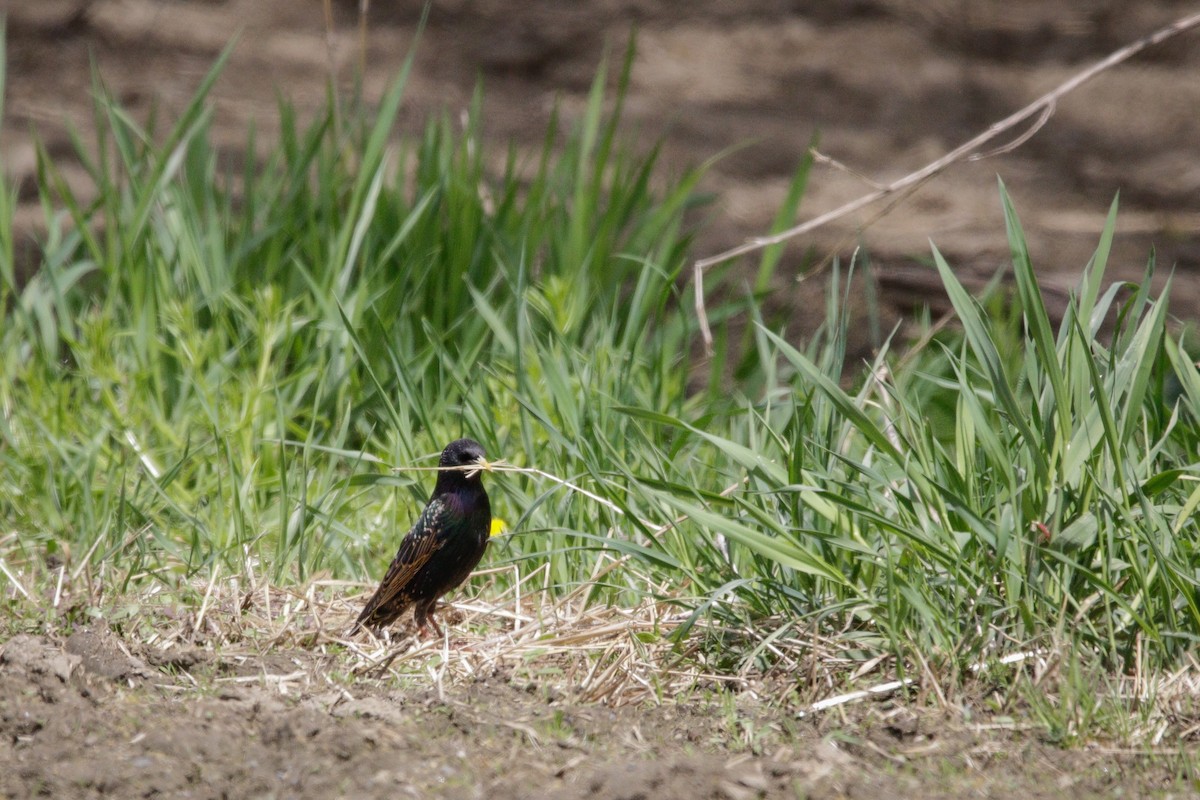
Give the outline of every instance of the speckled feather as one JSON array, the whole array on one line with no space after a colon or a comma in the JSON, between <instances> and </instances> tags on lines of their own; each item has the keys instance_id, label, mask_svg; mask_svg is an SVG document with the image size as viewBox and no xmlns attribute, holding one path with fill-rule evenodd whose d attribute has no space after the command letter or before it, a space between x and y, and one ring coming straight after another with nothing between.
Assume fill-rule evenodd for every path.
<instances>
[{"instance_id":1,"label":"speckled feather","mask_svg":"<svg viewBox=\"0 0 1200 800\"><path fill-rule=\"evenodd\" d=\"M461 584L481 560L489 540L491 517L489 501L478 473L457 472L440 472L431 498L402 543L379 587L367 603L355 624L354 631L364 624L379 631L390 625L412 605L416 621L422 629L428 622L440 634L440 628L432 617L433 609L439 597ZM476 463L485 456L482 447L468 438L449 444L441 456L441 466L458 466Z\"/></svg>"}]
</instances>

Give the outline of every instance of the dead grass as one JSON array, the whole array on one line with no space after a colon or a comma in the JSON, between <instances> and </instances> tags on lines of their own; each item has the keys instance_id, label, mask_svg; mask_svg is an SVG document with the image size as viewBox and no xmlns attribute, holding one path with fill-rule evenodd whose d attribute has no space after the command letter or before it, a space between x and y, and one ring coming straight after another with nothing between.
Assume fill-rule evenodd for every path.
<instances>
[{"instance_id":1,"label":"dead grass","mask_svg":"<svg viewBox=\"0 0 1200 800\"><path fill-rule=\"evenodd\" d=\"M970 668L965 678L921 659L898 673L893 657L880 656L864 661L845 631L821 631L798 637L782 620L763 620L758 628L733 628L701 616L679 643L673 635L692 615L662 586L645 585L645 601L625 609L591 603L591 590L610 570L634 568L625 558L609 557L598 567L594 578L560 599L549 599L547 569L512 576L502 592L499 581L475 581L476 593L439 607L447 635L421 639L407 618L380 639L368 632L346 636L370 588L364 584L318 578L290 589L267 584L251 567L246 574L192 582L176 592L157 586L125 598L105 589L96 575L75 580L64 566L33 572L5 563L5 598L20 619L48 618L47 626L67 630L73 622L102 619L119 632L127 646L157 664L172 664L201 651L218 666L212 686L252 683L287 694L328 690L347 702L387 684L431 686L441 698L467 683L500 675L526 679L580 702L614 707L669 703L701 693L729 693L774 705L801 719L842 712L847 705L889 699L895 705L985 719L980 725L1048 730L1058 724L1045 716L1057 708L1067 735L1074 724L1085 737L1091 723L1066 708L1074 698L1066 648L1017 649ZM1185 666L1169 674L1152 674L1137 668L1127 675L1109 677L1083 705L1127 718L1106 724L1105 746L1118 748L1183 746L1200 738L1200 662L1193 655ZM721 642L740 652L756 650L762 655L733 668L722 657ZM183 682L160 684L174 692L203 687L203 680L189 673ZM515 566L480 571L477 578L514 572ZM1030 691L1042 698L1041 712L1027 701Z\"/></svg>"}]
</instances>

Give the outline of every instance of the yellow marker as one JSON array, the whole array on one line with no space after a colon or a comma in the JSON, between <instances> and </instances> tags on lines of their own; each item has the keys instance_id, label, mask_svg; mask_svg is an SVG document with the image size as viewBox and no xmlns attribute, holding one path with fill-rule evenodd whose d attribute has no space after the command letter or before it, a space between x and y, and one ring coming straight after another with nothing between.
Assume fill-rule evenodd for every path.
<instances>
[{"instance_id":1,"label":"yellow marker","mask_svg":"<svg viewBox=\"0 0 1200 800\"><path fill-rule=\"evenodd\" d=\"M507 531L508 527L507 523L502 518L493 518L491 521L490 532L490 536L494 537L502 534Z\"/></svg>"}]
</instances>

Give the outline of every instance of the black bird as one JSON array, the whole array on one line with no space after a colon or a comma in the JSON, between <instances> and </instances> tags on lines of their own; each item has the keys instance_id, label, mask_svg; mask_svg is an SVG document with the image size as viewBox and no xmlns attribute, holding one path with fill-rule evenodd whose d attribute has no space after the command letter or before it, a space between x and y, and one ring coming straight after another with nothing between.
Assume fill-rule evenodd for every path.
<instances>
[{"instance_id":1,"label":"black bird","mask_svg":"<svg viewBox=\"0 0 1200 800\"><path fill-rule=\"evenodd\" d=\"M367 603L350 633L366 625L378 632L390 625L412 604L416 623L422 631L428 622L441 637L441 629L432 616L437 599L462 583L483 557L490 535L491 513L489 500L481 481L480 471L487 464L482 446L473 440L464 438L450 443L441 454L439 465L443 467L478 466L477 470L440 471L431 497L418 519L403 540L395 557L377 590Z\"/></svg>"}]
</instances>

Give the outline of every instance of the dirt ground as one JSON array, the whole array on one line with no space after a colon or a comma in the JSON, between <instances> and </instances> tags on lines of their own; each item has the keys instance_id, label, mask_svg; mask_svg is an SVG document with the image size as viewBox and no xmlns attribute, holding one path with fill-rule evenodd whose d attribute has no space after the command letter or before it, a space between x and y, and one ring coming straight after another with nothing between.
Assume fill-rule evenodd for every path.
<instances>
[{"instance_id":1,"label":"dirt ground","mask_svg":"<svg viewBox=\"0 0 1200 800\"><path fill-rule=\"evenodd\" d=\"M206 648L159 650L122 639L102 626L76 628L66 639L18 633L0 648L0 798L75 797L316 798L337 797L552 798L734 800L757 798L831 798L1017 796L1029 798L1195 796L1194 770L1180 754L1152 758L1101 747L1065 751L991 721L967 726L959 716L913 710L885 700L841 714L801 718L785 707L735 695L618 709L577 700L568 684L544 663L536 674L509 666L444 686L418 674L403 684L331 673L332 657L297 648L276 648L255 658L223 657Z\"/></svg>"},{"instance_id":2,"label":"dirt ground","mask_svg":"<svg viewBox=\"0 0 1200 800\"><path fill-rule=\"evenodd\" d=\"M805 720L745 693L619 708L580 699L551 663L518 669L510 665L446 687L419 673L404 683L331 675L324 656L289 644L233 660L202 646L164 656L102 627L17 635L0 646L0 797L513 797L680 798L1060 796L1192 796L1178 753L1145 758L1096 745L1067 751L994 719L974 722L909 707L899 698ZM640 37L625 123L645 139L662 137L668 167L694 163L739 145L714 166L704 186L715 198L700 248L707 255L765 231L796 164L816 130L824 153L875 181L891 181L929 162L1122 44L1196 8L1183 0L1006 0L833 0L829 2L609 0L582 3L446 0L435 3L419 49L402 124L414 132L438 109L463 109L479 76L485 83L485 126L490 138L538 147L556 101L567 125L577 115L606 45L618 55L635 23ZM995 179L1002 175L1022 215L1035 261L1047 286L1069 287L1092 251L1111 198L1120 190L1122 210L1112 265L1114 277L1139 278L1153 246L1164 274L1175 268L1174 311L1185 319L1200 315L1200 34L1192 32L1100 77L1063 101L1045 128L1014 152L955 167L864 228L879 208L817 231L791 249L773 296L780 309L822 308L820 281L795 282L803 251L848 255L858 243L868 248L880 289L881 330L922 302L934 302L923 263L932 238L966 279L991 277L1008 256ZM269 147L277 89L306 109L320 105L331 68L346 87L358 60L357 1L337 0L330 36L317 0L6 0L8 67L0 159L19 189L18 235L27 243L41 213L34 192L34 130L56 158L69 158L68 123L87 133L93 60L111 89L135 114L181 108L222 47L236 34L241 38L214 95L214 135L224 155L239 160L251 119ZM378 97L408 52L423 3L375 0L367 29L365 91ZM801 211L809 217L871 190L869 182L851 172L818 165ZM797 313L794 329L811 330L820 320ZM66 166L66 178L82 185L83 171Z\"/></svg>"}]
</instances>

